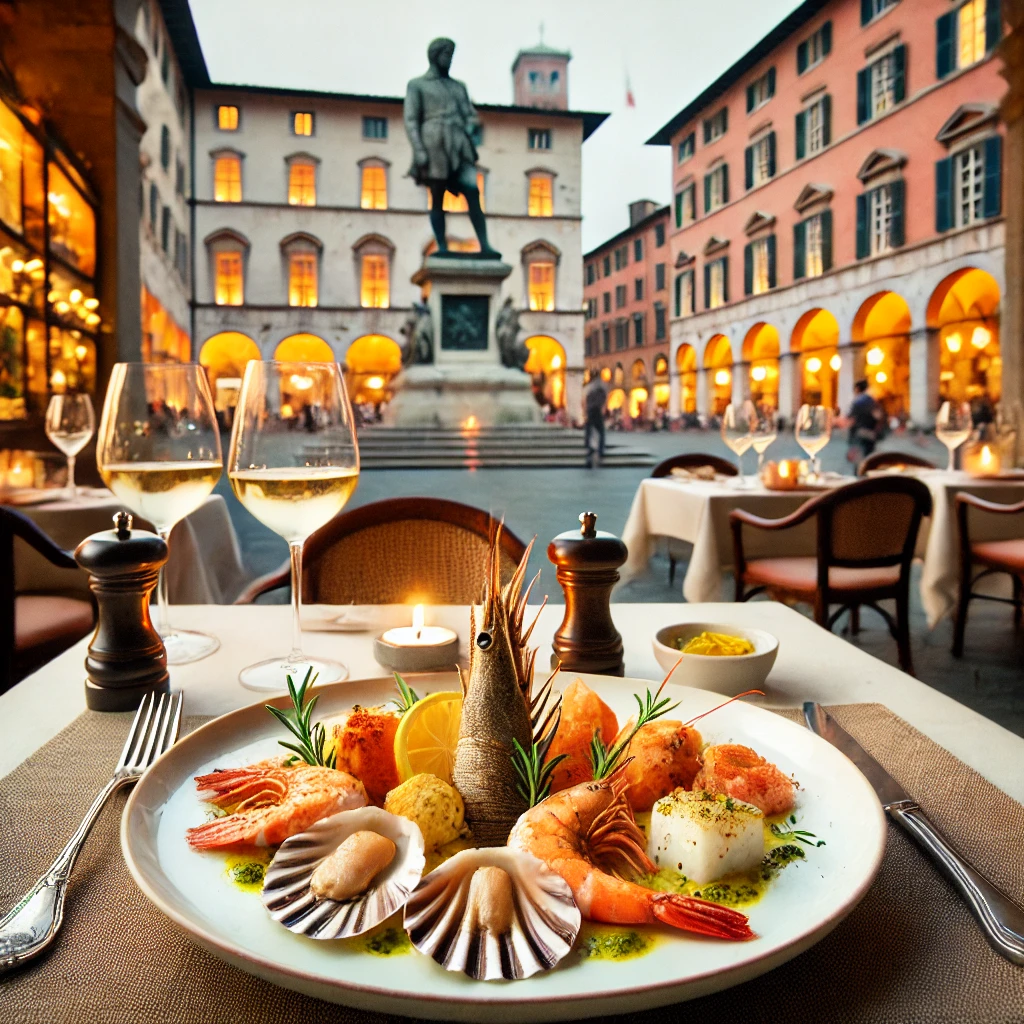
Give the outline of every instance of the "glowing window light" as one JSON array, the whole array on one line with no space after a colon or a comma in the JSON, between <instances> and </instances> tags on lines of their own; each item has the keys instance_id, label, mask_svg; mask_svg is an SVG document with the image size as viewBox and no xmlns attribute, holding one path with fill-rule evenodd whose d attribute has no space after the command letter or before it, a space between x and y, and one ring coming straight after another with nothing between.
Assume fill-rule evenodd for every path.
<instances>
[{"instance_id":1,"label":"glowing window light","mask_svg":"<svg viewBox=\"0 0 1024 1024\"><path fill-rule=\"evenodd\" d=\"M76 305L80 303L83 297L82 291L76 288L71 290L68 297L71 304Z\"/></svg>"},{"instance_id":2,"label":"glowing window light","mask_svg":"<svg viewBox=\"0 0 1024 1024\"><path fill-rule=\"evenodd\" d=\"M754 366L751 371L751 378L755 381L760 382L765 380L767 376L767 369L762 366Z\"/></svg>"},{"instance_id":3,"label":"glowing window light","mask_svg":"<svg viewBox=\"0 0 1024 1024\"><path fill-rule=\"evenodd\" d=\"M839 372L842 365L842 359L837 353L831 357L829 364L831 368L834 372Z\"/></svg>"},{"instance_id":4,"label":"glowing window light","mask_svg":"<svg viewBox=\"0 0 1024 1024\"><path fill-rule=\"evenodd\" d=\"M562 361L560 356L556 354L552 357L550 365L552 370L556 370L560 369L562 365Z\"/></svg>"},{"instance_id":5,"label":"glowing window light","mask_svg":"<svg viewBox=\"0 0 1024 1024\"><path fill-rule=\"evenodd\" d=\"M875 347L866 352L866 362L872 366L879 366L884 360L885 356L881 348Z\"/></svg>"},{"instance_id":6,"label":"glowing window light","mask_svg":"<svg viewBox=\"0 0 1024 1024\"><path fill-rule=\"evenodd\" d=\"M51 376L51 386L54 391L62 391L66 388L67 380L65 373L60 369L55 369Z\"/></svg>"},{"instance_id":7,"label":"glowing window light","mask_svg":"<svg viewBox=\"0 0 1024 1024\"><path fill-rule=\"evenodd\" d=\"M972 346L979 350L985 349L991 341L991 332L985 328L980 326L975 328L972 334L971 341Z\"/></svg>"},{"instance_id":8,"label":"glowing window light","mask_svg":"<svg viewBox=\"0 0 1024 1024\"><path fill-rule=\"evenodd\" d=\"M962 336L958 333L954 333L947 336L945 340L946 346L949 352L954 354L960 352L962 345Z\"/></svg>"},{"instance_id":9,"label":"glowing window light","mask_svg":"<svg viewBox=\"0 0 1024 1024\"><path fill-rule=\"evenodd\" d=\"M89 310L95 310L99 305L99 300L95 298L87 298L84 302L85 308Z\"/></svg>"},{"instance_id":10,"label":"glowing window light","mask_svg":"<svg viewBox=\"0 0 1024 1024\"><path fill-rule=\"evenodd\" d=\"M75 356L78 362L83 362L88 354L88 348L83 344L78 344L75 349Z\"/></svg>"},{"instance_id":11,"label":"glowing window light","mask_svg":"<svg viewBox=\"0 0 1024 1024\"><path fill-rule=\"evenodd\" d=\"M379 390L383 388L385 383L383 377L374 375L368 378L365 383L367 388L371 390Z\"/></svg>"},{"instance_id":12,"label":"glowing window light","mask_svg":"<svg viewBox=\"0 0 1024 1024\"><path fill-rule=\"evenodd\" d=\"M726 369L719 369L714 376L714 383L719 386L724 386L729 384L731 379L730 371Z\"/></svg>"},{"instance_id":13,"label":"glowing window light","mask_svg":"<svg viewBox=\"0 0 1024 1024\"><path fill-rule=\"evenodd\" d=\"M887 375L884 371L880 371L875 375L875 379L877 383L882 384L886 383L888 379Z\"/></svg>"},{"instance_id":14,"label":"glowing window light","mask_svg":"<svg viewBox=\"0 0 1024 1024\"><path fill-rule=\"evenodd\" d=\"M806 360L805 366L808 372L815 374L821 370L822 366L822 362L820 358L816 357L812 357Z\"/></svg>"}]
</instances>

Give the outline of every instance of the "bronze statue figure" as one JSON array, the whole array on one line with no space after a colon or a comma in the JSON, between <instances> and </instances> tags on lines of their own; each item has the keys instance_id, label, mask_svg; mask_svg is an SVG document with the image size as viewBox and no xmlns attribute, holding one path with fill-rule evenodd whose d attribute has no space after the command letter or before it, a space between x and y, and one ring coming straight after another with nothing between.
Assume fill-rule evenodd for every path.
<instances>
[{"instance_id":1,"label":"bronze statue figure","mask_svg":"<svg viewBox=\"0 0 1024 1024\"><path fill-rule=\"evenodd\" d=\"M444 191L465 196L471 221L480 244L479 258L497 259L501 257L488 243L485 218L481 205L476 173L477 144L481 137L481 125L464 84L449 75L455 43L446 37L432 40L428 48L429 69L425 74L408 82L404 105L404 123L413 151L413 163L409 173L417 183L429 187L431 196L430 222L440 254L448 253L443 203Z\"/></svg>"},{"instance_id":2,"label":"bronze statue figure","mask_svg":"<svg viewBox=\"0 0 1024 1024\"><path fill-rule=\"evenodd\" d=\"M525 343L518 343L518 337L520 330L519 313L514 306L512 297L508 296L496 315L495 326L495 334L502 363L506 367L523 370L529 358L529 350Z\"/></svg>"},{"instance_id":3,"label":"bronze statue figure","mask_svg":"<svg viewBox=\"0 0 1024 1024\"><path fill-rule=\"evenodd\" d=\"M402 366L428 364L433 363L433 323L428 304L414 302L411 310L401 330L406 342L402 347Z\"/></svg>"}]
</instances>

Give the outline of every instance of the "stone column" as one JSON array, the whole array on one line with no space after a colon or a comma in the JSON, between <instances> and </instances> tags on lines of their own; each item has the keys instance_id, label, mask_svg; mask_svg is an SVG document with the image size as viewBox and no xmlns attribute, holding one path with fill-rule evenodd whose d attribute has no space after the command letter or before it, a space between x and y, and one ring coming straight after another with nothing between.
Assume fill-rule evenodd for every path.
<instances>
[{"instance_id":1,"label":"stone column","mask_svg":"<svg viewBox=\"0 0 1024 1024\"><path fill-rule=\"evenodd\" d=\"M910 419L914 426L921 428L930 428L934 423L939 382L938 351L939 331L932 328L922 328L912 332L909 338L910 394Z\"/></svg>"},{"instance_id":2,"label":"stone column","mask_svg":"<svg viewBox=\"0 0 1024 1024\"><path fill-rule=\"evenodd\" d=\"M1024 430L1024 0L1002 0L1002 17L1011 30L1001 43L1002 66L999 71L1007 81L1009 88L1001 103L1001 114L1006 130L1003 159L1003 205L1005 220L1005 277L1007 288L1002 300L1000 339L1003 368L1003 413L1017 428L1017 462L1020 463Z\"/></svg>"},{"instance_id":3,"label":"stone column","mask_svg":"<svg viewBox=\"0 0 1024 1024\"><path fill-rule=\"evenodd\" d=\"M571 424L582 423L584 416L582 407L583 381L584 367L568 367L565 372L565 408Z\"/></svg>"},{"instance_id":4,"label":"stone column","mask_svg":"<svg viewBox=\"0 0 1024 1024\"><path fill-rule=\"evenodd\" d=\"M856 376L856 347L847 345L838 349L841 359L841 366L838 374L837 389L837 404L843 414L848 410L853 398L853 387Z\"/></svg>"},{"instance_id":5,"label":"stone column","mask_svg":"<svg viewBox=\"0 0 1024 1024\"><path fill-rule=\"evenodd\" d=\"M678 372L675 368L670 368L669 381L670 390L669 411L670 418L678 418L681 412L681 392L680 380Z\"/></svg>"},{"instance_id":6,"label":"stone column","mask_svg":"<svg viewBox=\"0 0 1024 1024\"><path fill-rule=\"evenodd\" d=\"M710 391L709 376L712 371L705 368L698 368L697 373L696 396L696 410L697 414L705 417L710 416L711 411L710 408L709 389Z\"/></svg>"},{"instance_id":7,"label":"stone column","mask_svg":"<svg viewBox=\"0 0 1024 1024\"><path fill-rule=\"evenodd\" d=\"M784 353L780 356L779 366L778 415L782 417L788 422L793 420L797 406L794 401L794 379L799 363L799 355L792 353Z\"/></svg>"},{"instance_id":8,"label":"stone column","mask_svg":"<svg viewBox=\"0 0 1024 1024\"><path fill-rule=\"evenodd\" d=\"M746 362L736 362L732 368L732 401L734 405L739 406L749 397L750 389L750 365Z\"/></svg>"}]
</instances>

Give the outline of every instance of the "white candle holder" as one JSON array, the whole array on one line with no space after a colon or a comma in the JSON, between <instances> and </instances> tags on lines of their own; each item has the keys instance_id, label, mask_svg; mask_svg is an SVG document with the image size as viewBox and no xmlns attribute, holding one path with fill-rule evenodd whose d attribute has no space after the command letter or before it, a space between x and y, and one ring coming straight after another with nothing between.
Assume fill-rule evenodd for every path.
<instances>
[{"instance_id":1,"label":"white candle holder","mask_svg":"<svg viewBox=\"0 0 1024 1024\"><path fill-rule=\"evenodd\" d=\"M458 664L459 652L459 637L454 631L442 626L424 626L423 605L417 605L414 610L412 626L390 628L374 639L374 656L378 663L389 670L400 672L425 672L452 669Z\"/></svg>"}]
</instances>

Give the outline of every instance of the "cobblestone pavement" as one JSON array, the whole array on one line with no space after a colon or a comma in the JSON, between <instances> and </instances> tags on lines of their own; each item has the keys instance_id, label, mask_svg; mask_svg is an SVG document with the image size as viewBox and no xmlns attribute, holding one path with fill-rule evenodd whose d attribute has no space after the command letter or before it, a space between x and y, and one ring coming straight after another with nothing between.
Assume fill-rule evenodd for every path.
<instances>
[{"instance_id":1,"label":"cobblestone pavement","mask_svg":"<svg viewBox=\"0 0 1024 1024\"><path fill-rule=\"evenodd\" d=\"M584 509L598 512L599 527L621 534L637 485L650 471L642 467L615 469L430 470L370 471L363 473L351 507L394 496L431 496L452 498L504 515L509 527L525 539L538 535L532 570L544 569L538 591L562 599L544 551L549 540L561 531L578 528L577 517ZM965 658L957 660L950 657L951 625L948 619L929 632L914 585L912 589L912 637L918 678L1024 737L1024 631L1014 632L1009 607L977 601L971 609ZM250 516L234 498L224 478L217 488L226 497L242 546L247 568L255 575L279 566L288 555L285 543ZM716 433L689 432L680 434L610 434L612 440L645 449L658 459L683 451L706 451L734 458ZM685 566L677 566L676 586L669 587L667 558L655 555L646 574L616 592L616 600L630 602L682 602L680 588ZM882 621L868 609L863 613L861 633L849 641L892 665L896 663L896 648ZM947 452L931 437L918 442L909 436L892 436L879 447L918 452L944 465ZM850 473L844 440L838 437L822 454L823 468ZM770 458L803 457L791 434L782 436L768 452ZM756 458L752 452L744 456L744 470L752 473ZM731 581L726 579L723 595L731 594Z\"/></svg>"}]
</instances>

